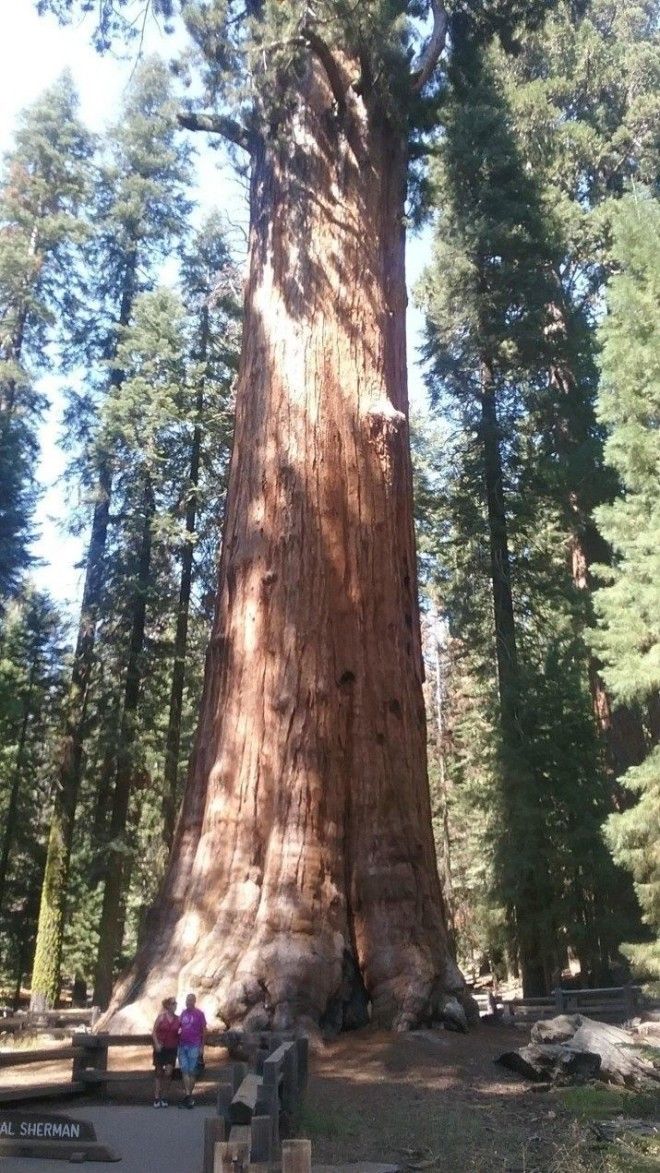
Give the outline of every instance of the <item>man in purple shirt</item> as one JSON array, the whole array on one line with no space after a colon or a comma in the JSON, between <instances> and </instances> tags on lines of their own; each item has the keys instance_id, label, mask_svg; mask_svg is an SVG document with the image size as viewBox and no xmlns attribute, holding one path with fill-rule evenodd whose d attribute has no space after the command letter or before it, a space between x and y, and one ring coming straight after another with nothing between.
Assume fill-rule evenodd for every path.
<instances>
[{"instance_id":1,"label":"man in purple shirt","mask_svg":"<svg viewBox=\"0 0 660 1173\"><path fill-rule=\"evenodd\" d=\"M204 1013L196 1007L196 996L191 993L186 996L186 1009L180 1014L178 1057L186 1097L180 1107L194 1108L193 1092L198 1071L198 1066L203 1053L206 1031L206 1021Z\"/></svg>"}]
</instances>

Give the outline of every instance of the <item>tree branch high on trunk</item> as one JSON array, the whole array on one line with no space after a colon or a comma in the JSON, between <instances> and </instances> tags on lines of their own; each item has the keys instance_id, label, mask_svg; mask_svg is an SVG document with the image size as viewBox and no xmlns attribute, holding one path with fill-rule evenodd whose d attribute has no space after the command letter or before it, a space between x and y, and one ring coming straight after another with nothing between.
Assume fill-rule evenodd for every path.
<instances>
[{"instance_id":1,"label":"tree branch high on trunk","mask_svg":"<svg viewBox=\"0 0 660 1173\"><path fill-rule=\"evenodd\" d=\"M417 93L421 91L434 73L440 57L445 47L448 25L448 15L441 0L430 0L430 7L433 18L433 27L430 38L423 50L417 67L411 76L413 90Z\"/></svg>"},{"instance_id":2,"label":"tree branch high on trunk","mask_svg":"<svg viewBox=\"0 0 660 1173\"><path fill-rule=\"evenodd\" d=\"M205 132L219 135L250 153L255 149L255 137L248 129L229 117L213 112L200 112L178 111L177 120L182 129Z\"/></svg>"}]
</instances>

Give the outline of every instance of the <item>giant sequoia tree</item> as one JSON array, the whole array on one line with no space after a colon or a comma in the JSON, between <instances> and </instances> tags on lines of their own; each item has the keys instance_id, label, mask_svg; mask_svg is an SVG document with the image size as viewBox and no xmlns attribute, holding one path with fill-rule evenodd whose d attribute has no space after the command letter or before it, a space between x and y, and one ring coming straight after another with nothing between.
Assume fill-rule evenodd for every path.
<instances>
[{"instance_id":1,"label":"giant sequoia tree","mask_svg":"<svg viewBox=\"0 0 660 1173\"><path fill-rule=\"evenodd\" d=\"M216 609L198 735L169 869L135 965L116 990L110 1009L115 1022L145 1023L171 983L196 987L208 1009L227 1023L284 1026L294 1019L341 1018L341 999L365 992L379 1021L408 1026L463 983L449 953L432 840L426 766L406 391L404 229L408 145L422 91L433 75L445 39L446 15L440 3L232 3L185 5L183 17L198 49L212 111L183 116L185 126L222 133L248 152L250 163L250 253L235 436ZM434 20L427 41L416 55L412 20L432 8Z\"/></svg>"}]
</instances>

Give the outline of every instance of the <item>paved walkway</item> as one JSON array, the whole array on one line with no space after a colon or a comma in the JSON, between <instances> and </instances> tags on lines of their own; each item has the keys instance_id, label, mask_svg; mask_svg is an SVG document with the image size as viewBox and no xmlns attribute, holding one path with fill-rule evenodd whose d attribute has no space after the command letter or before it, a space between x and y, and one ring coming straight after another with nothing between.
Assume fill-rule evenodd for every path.
<instances>
[{"instance_id":1,"label":"paved walkway","mask_svg":"<svg viewBox=\"0 0 660 1173\"><path fill-rule=\"evenodd\" d=\"M81 1167L86 1170L108 1173L112 1170L126 1173L202 1173L204 1119L215 1114L212 1106L200 1106L192 1110L179 1110L174 1106L158 1111L151 1107L115 1105L56 1108L49 1106L46 1110L94 1124L98 1141L107 1145L123 1158L120 1163L85 1162ZM0 1173L63 1173L70 1166L68 1162L17 1157L0 1158Z\"/></svg>"}]
</instances>

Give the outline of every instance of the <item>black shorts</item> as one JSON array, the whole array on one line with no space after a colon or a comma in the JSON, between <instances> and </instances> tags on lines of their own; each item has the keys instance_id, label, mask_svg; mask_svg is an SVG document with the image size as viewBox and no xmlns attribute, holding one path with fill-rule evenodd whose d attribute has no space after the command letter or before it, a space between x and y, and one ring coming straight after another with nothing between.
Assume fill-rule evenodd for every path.
<instances>
[{"instance_id":1,"label":"black shorts","mask_svg":"<svg viewBox=\"0 0 660 1173\"><path fill-rule=\"evenodd\" d=\"M153 1050L153 1065L157 1070L167 1067L174 1067L176 1062L177 1054L177 1048L161 1048L160 1051Z\"/></svg>"}]
</instances>

